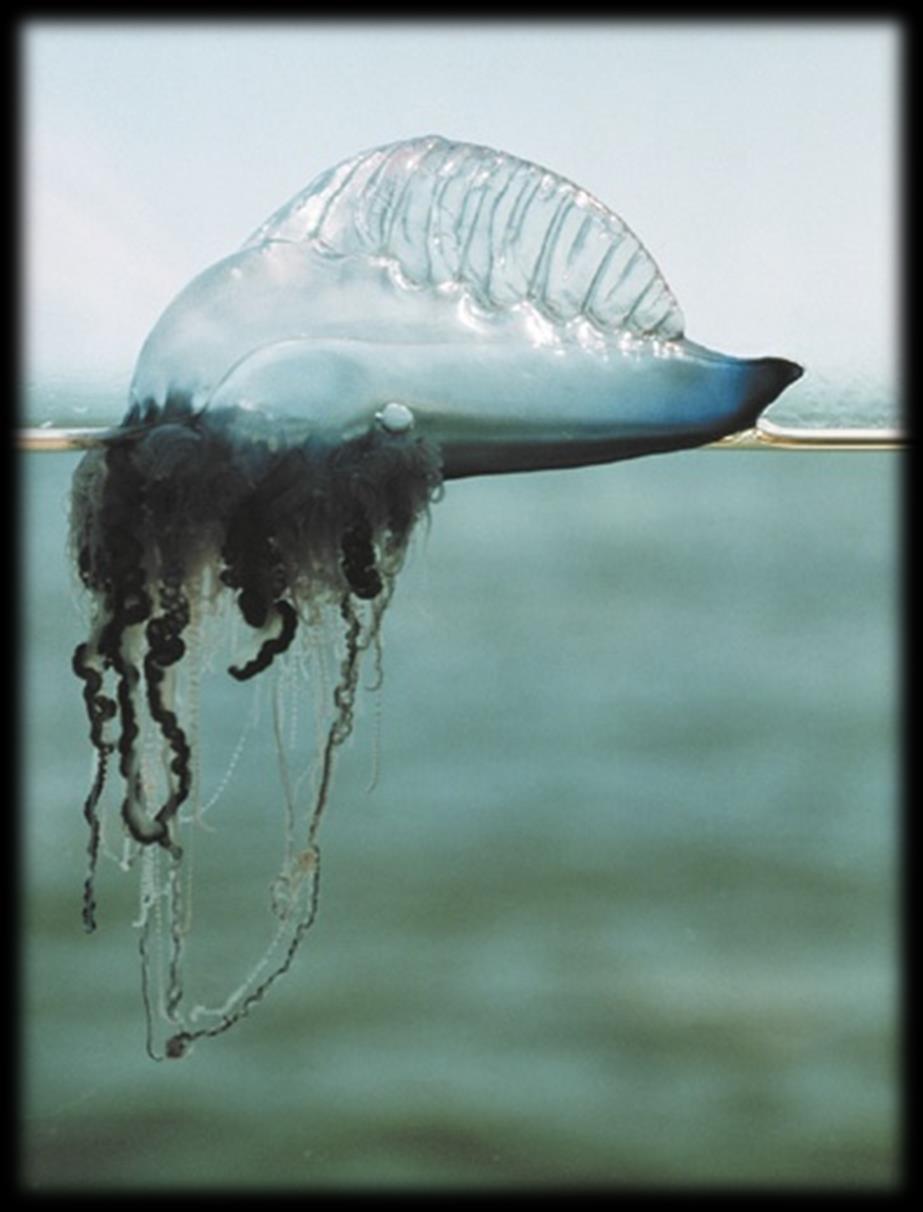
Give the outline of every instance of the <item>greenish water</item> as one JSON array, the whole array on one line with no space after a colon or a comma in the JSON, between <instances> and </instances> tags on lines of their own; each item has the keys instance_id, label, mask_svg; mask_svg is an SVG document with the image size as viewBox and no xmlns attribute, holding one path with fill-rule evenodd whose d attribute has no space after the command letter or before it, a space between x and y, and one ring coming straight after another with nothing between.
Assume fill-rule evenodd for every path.
<instances>
[{"instance_id":1,"label":"greenish water","mask_svg":"<svg viewBox=\"0 0 923 1212\"><path fill-rule=\"evenodd\" d=\"M29 455L23 462L25 548L22 1180L32 1190L505 1188L578 1186L885 1185L898 1175L896 456L691 453L599 469L453 483L415 547L385 623L385 678L379 727L371 701L344 755L323 832L324 874L320 916L292 971L247 1021L177 1064L154 1064L145 1056L136 935L137 876L102 865L99 932L88 938L79 923L86 840L81 806L91 770L85 720L69 657L83 630L65 554L67 486L77 458ZM231 910L198 923L193 963L204 984L224 989L261 937L250 908L266 900L262 848L279 846L276 769L266 725L258 729L196 850L196 876L227 892ZM201 725L220 778L250 702L228 687L210 700ZM366 793L377 743L382 757L378 785Z\"/></svg>"}]
</instances>

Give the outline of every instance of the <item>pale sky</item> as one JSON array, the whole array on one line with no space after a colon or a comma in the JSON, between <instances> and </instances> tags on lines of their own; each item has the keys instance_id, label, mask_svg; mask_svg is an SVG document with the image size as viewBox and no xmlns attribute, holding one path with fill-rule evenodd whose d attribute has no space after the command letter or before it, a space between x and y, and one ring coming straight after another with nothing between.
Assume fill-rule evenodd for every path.
<instances>
[{"instance_id":1,"label":"pale sky","mask_svg":"<svg viewBox=\"0 0 923 1212\"><path fill-rule=\"evenodd\" d=\"M828 22L472 24L439 23L101 22L31 21L23 24L26 368L29 383L63 375L127 386L141 343L162 309L194 274L235 249L263 219L322 170L368 147L427 132L486 144L543 164L585 187L622 216L648 246L684 309L689 337L730 354L777 354L807 363L819 383L855 375L893 392L895 380L898 68L901 30L893 24Z\"/></svg>"}]
</instances>

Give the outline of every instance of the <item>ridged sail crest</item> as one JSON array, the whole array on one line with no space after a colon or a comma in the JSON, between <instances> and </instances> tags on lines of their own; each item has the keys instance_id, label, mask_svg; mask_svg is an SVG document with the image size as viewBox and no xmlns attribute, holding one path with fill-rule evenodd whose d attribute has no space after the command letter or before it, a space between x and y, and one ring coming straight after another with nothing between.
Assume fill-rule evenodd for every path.
<instances>
[{"instance_id":1,"label":"ridged sail crest","mask_svg":"<svg viewBox=\"0 0 923 1212\"><path fill-rule=\"evenodd\" d=\"M429 289L461 284L481 307L502 308L528 302L555 324L585 318L605 332L673 339L683 336L682 312L651 256L625 223L595 198L566 179L522 159L489 148L428 136L369 150L325 172L260 227L243 247L269 241L310 242L317 253L330 257L374 256L392 261L412 286Z\"/></svg>"}]
</instances>

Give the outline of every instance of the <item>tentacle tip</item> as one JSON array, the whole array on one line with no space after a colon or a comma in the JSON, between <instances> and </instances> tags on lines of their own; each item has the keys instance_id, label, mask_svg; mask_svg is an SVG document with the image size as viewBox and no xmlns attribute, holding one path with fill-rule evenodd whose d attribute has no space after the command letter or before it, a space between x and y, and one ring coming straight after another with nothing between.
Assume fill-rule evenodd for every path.
<instances>
[{"instance_id":1,"label":"tentacle tip","mask_svg":"<svg viewBox=\"0 0 923 1212\"><path fill-rule=\"evenodd\" d=\"M187 1055L191 1048L192 1040L191 1036L185 1032L179 1032L166 1041L165 1047L165 1059L181 1059Z\"/></svg>"}]
</instances>

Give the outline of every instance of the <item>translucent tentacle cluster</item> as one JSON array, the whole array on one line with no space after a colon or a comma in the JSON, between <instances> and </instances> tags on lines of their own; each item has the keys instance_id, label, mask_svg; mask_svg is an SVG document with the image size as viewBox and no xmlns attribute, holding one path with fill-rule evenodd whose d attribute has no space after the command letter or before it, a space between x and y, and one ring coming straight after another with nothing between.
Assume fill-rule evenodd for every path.
<instances>
[{"instance_id":1,"label":"translucent tentacle cluster","mask_svg":"<svg viewBox=\"0 0 923 1212\"><path fill-rule=\"evenodd\" d=\"M104 448L87 453L75 476L72 501L72 537L76 566L94 605L90 637L75 650L73 666L81 681L97 769L83 810L90 829L83 915L87 930L95 927L94 875L101 842L99 811L111 758L116 755L121 786L121 821L130 843L145 860L141 920L145 1002L151 1014L159 1005L172 1031L163 1054L180 1056L193 1039L222 1032L244 1015L291 963L299 941L314 919L319 859L317 828L329 794L335 751L351 733L361 653L378 640L381 621L414 524L440 486L439 457L426 441L410 432L394 435L379 427L344 443L252 439L232 411L197 411L175 395L163 405L132 406L118 435ZM273 898L279 923L267 954L220 1010L217 1024L196 1027L182 1017L183 920L179 810L192 793L195 765L190 738L196 721L182 718L174 683L187 655L186 630L208 601L227 594L258 641L254 655L227 670L239 682L255 677L290 648L302 618L329 607L342 619L344 653L330 708L333 716L319 750L320 767L302 846L289 855ZM166 902L167 960L157 959L150 933ZM162 772L154 775L144 753L159 742ZM167 884L157 874L157 853L168 863ZM157 970L166 971L158 996Z\"/></svg>"}]
</instances>

